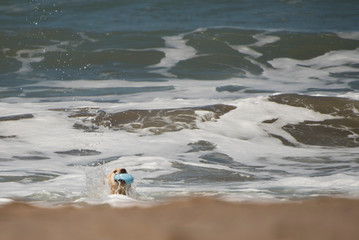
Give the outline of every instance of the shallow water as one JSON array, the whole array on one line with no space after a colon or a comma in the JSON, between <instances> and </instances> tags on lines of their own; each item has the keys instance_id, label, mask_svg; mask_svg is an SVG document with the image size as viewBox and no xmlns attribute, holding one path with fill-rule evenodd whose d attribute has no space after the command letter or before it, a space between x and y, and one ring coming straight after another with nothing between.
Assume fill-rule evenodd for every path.
<instances>
[{"instance_id":1,"label":"shallow water","mask_svg":"<svg viewBox=\"0 0 359 240\"><path fill-rule=\"evenodd\" d=\"M199 1L195 3L183 1L65 1L47 2L2 1L0 8L0 153L0 201L17 200L49 204L80 203L125 205L130 202L151 202L171 197L200 195L220 197L231 200L292 199L319 196L338 196L359 197L359 179L358 140L359 128L359 32L358 25L359 7L356 1L275 1ZM124 167L136 178L130 197L111 197L102 179L115 167Z\"/></svg>"}]
</instances>

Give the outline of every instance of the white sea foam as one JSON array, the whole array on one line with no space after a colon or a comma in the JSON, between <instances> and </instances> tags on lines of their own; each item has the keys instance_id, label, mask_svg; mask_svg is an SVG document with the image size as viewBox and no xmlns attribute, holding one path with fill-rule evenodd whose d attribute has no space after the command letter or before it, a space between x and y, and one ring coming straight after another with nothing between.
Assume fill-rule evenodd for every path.
<instances>
[{"instance_id":1,"label":"white sea foam","mask_svg":"<svg viewBox=\"0 0 359 240\"><path fill-rule=\"evenodd\" d=\"M0 104L2 116L31 113L35 118L13 121L2 121L0 135L17 137L1 139L0 150L2 154L0 176L5 179L9 177L19 177L19 179L0 183L0 199L28 199L36 201L89 203L94 204L110 204L114 206L125 206L169 196L182 196L196 194L211 196L224 195L233 199L239 199L288 197L285 191L307 194L315 194L337 192L359 196L357 183L359 179L351 172L347 174L341 173L313 178L321 164L308 165L286 160L286 157L320 159L330 156L339 167L341 162L357 169L356 158L357 150L346 148L342 150L307 146L291 147L285 146L277 139L270 137L270 134L279 135L292 142L297 142L294 138L282 129L283 125L290 123L294 124L306 120L319 121L333 117L305 109L292 107L267 101L265 96L246 95L243 91L231 92L217 92L217 86L240 85L252 89L258 89L282 92L297 92L309 87L314 88L329 87L336 88L343 87L342 83L333 84L336 79L330 74L357 71L352 65L357 62L358 50L331 51L311 60L275 59L270 62L275 69L263 66L263 75L244 78L238 77L220 81L197 81L189 79L176 80L169 77L167 82L132 82L121 80L92 81L88 80L68 81L46 81L30 84L23 87L55 87L72 89L128 87L174 86L173 90L158 93L150 92L139 94L129 94L123 97L115 96L107 96L107 100L117 100L117 102L93 102L97 97L85 98L77 97L76 101L70 98L60 98L52 102L41 102L42 99L14 98L4 98ZM237 108L224 115L219 119L207 122L197 121L197 129L155 135L146 129L135 132L115 131L101 127L97 132L86 132L72 127L80 119L68 118L68 112L48 110L55 108L95 107L111 113L131 109L158 109L203 106L219 103L232 105ZM179 183L153 180L160 176L171 174L181 170L175 167L175 162L197 168L232 171L244 176L254 176L260 180L229 183L187 184L179 179ZM125 167L135 178L135 194L129 198L110 196L101 178L115 167ZM166 52L166 56L156 68L167 71L181 61L195 56L196 52L188 46L182 36L165 38L168 45L162 51ZM216 148L212 151L227 155L235 162L243 164L243 168L233 168L229 165L204 163L200 157L208 152L188 152L192 148L187 144L203 140L216 144ZM31 71L30 54L34 57L33 61L41 61L38 51L19 53L19 61L24 61L22 70ZM55 152L72 150L73 149L87 149L99 151L101 155L79 156L59 154ZM33 181L30 176L40 175L49 176L49 180ZM106 158L111 160L102 166L94 167L85 166L92 162L106 162ZM278 39L262 36L266 40L258 40L259 44L270 43ZM50 158L40 160L15 158L17 157L37 156ZM246 45L248 56L254 59L257 55ZM358 99L358 94L352 92L341 96ZM263 120L279 119L272 124L262 124ZM199 117L209 113L197 111Z\"/></svg>"},{"instance_id":2,"label":"white sea foam","mask_svg":"<svg viewBox=\"0 0 359 240\"><path fill-rule=\"evenodd\" d=\"M286 58L279 58L268 62L273 66L273 69L268 68L263 72L263 76L271 80L272 85L278 83L277 87L279 91L287 92L290 91L297 91L301 89L306 90L308 87L313 88L324 88L329 89L342 88L344 87L342 83L336 83L336 78L331 75L335 73L356 72L358 70L352 65L357 62L358 58L359 50L342 50L329 52L315 58L307 60L297 60Z\"/></svg>"},{"instance_id":3,"label":"white sea foam","mask_svg":"<svg viewBox=\"0 0 359 240\"><path fill-rule=\"evenodd\" d=\"M262 54L254 50L248 46L238 45L232 45L231 47L238 51L239 52L250 56L254 58L258 58L258 57L262 56Z\"/></svg>"},{"instance_id":4,"label":"white sea foam","mask_svg":"<svg viewBox=\"0 0 359 240\"><path fill-rule=\"evenodd\" d=\"M0 198L0 206L3 205L9 204L10 203L14 201L12 199L4 198Z\"/></svg>"},{"instance_id":5,"label":"white sea foam","mask_svg":"<svg viewBox=\"0 0 359 240\"><path fill-rule=\"evenodd\" d=\"M22 66L21 67L18 71L18 73L24 74L29 72L32 71L31 64L32 63L40 62L45 58L42 56L35 57L35 55L43 51L42 49L34 50L28 50L22 49L24 50L18 50L16 59L21 62Z\"/></svg>"},{"instance_id":6,"label":"white sea foam","mask_svg":"<svg viewBox=\"0 0 359 240\"><path fill-rule=\"evenodd\" d=\"M280 40L280 38L276 36L271 36L266 34L268 33L261 33L256 35L255 35L252 37L258 41L254 43L246 45L228 45L231 47L241 53L248 55L253 58L257 58L262 56L263 54L258 52L253 49L253 46L257 47L261 47L267 44L273 43Z\"/></svg>"},{"instance_id":7,"label":"white sea foam","mask_svg":"<svg viewBox=\"0 0 359 240\"><path fill-rule=\"evenodd\" d=\"M151 203L148 201L143 201L132 198L127 196L121 195L109 195L105 198L81 198L75 201L74 200L75 205L84 203L92 205L100 205L107 204L113 207L122 207L120 208L128 207L139 206L143 207L150 206Z\"/></svg>"},{"instance_id":8,"label":"white sea foam","mask_svg":"<svg viewBox=\"0 0 359 240\"><path fill-rule=\"evenodd\" d=\"M106 88L129 87L127 88L136 87L150 87L167 86L171 84L167 82L132 82L124 80L118 80L112 79L110 80L104 80L100 81L88 80L65 81L42 81L32 84L24 85L24 87L50 87L57 88L80 89L87 89Z\"/></svg>"},{"instance_id":9,"label":"white sea foam","mask_svg":"<svg viewBox=\"0 0 359 240\"><path fill-rule=\"evenodd\" d=\"M284 147L279 140L268 137L269 133L280 135L292 141L296 141L281 129L282 124L295 123L305 120L319 121L331 117L301 108L297 108L269 102L263 97L229 100L201 99L194 100L176 99L156 99L142 104L133 102L120 104L80 102L30 103L17 103L12 109L10 104L0 102L0 108L8 114L33 113L35 118L2 122L1 135L14 135L18 137L3 140L0 149L2 156L0 175L4 177L14 176L25 177L24 181L0 183L0 197L8 199L26 198L38 201L61 202L75 201L96 204L108 203L115 206L124 206L135 204L139 201L150 201L168 196L182 196L194 194L215 195L228 193L233 198L248 198L255 196L274 199L277 193L271 190L277 186L289 184L286 177L281 177L281 171L290 176L306 176L315 173L315 169L300 166L295 162L284 160L285 157L313 158L325 155L337 156L337 160L351 161L356 149L346 149L341 152L336 149L326 149L324 154L320 147ZM206 105L216 103L216 101L238 107L217 120L209 122L198 122L198 130L186 130L154 136L145 130L133 133L103 129L97 132L85 132L71 127L78 120L68 117L65 112L48 111L49 108L63 107L92 106L114 111L137 108L141 105L145 108L159 108ZM244 176L253 174L250 167L233 169L226 165L216 164L209 165L202 162L200 156L207 152L198 152L186 153L191 149L187 143L205 140L216 144L215 151L230 156L236 162L249 166L256 166L264 171L255 172L255 177L261 178L276 177L275 181L240 182L235 185L229 183L221 184L194 184L154 182L157 177L180 171L172 164L178 162L194 167L233 171ZM109 197L107 186L103 184L103 177L115 167L125 167L135 178L135 194L130 198ZM339 182L321 186L319 190L354 192L356 177L338 174ZM67 151L73 149L89 149L99 151L101 155L89 156L76 156L57 154L58 151ZM27 181L26 176L42 174L56 175L52 179L38 182ZM13 158L15 156L45 156L51 159L35 160L24 160ZM95 161L100 162L109 158L113 159L104 165L97 167L89 167L81 166ZM307 186L298 186L298 192L312 187L315 191L315 186L308 182ZM278 118L274 124L263 124L262 120ZM351 184L340 188L340 181ZM258 189L256 193L249 189Z\"/></svg>"},{"instance_id":10,"label":"white sea foam","mask_svg":"<svg viewBox=\"0 0 359 240\"><path fill-rule=\"evenodd\" d=\"M356 196L359 192L358 190L359 186L358 182L359 178L356 176L352 176L344 174L332 174L334 175L319 177L291 177L285 178L275 181L270 181L266 182L263 186L258 186L258 183L248 184L257 189L262 189L263 191L267 189L276 189L289 192L292 191L294 195L298 195L319 196L324 193L326 193L329 195L333 194L334 195L340 193L344 195L350 193Z\"/></svg>"},{"instance_id":11,"label":"white sea foam","mask_svg":"<svg viewBox=\"0 0 359 240\"><path fill-rule=\"evenodd\" d=\"M89 41L93 43L99 41L95 39L90 37L85 33L83 32L79 32L78 35L84 40Z\"/></svg>"},{"instance_id":12,"label":"white sea foam","mask_svg":"<svg viewBox=\"0 0 359 240\"><path fill-rule=\"evenodd\" d=\"M157 68L161 68L160 70L156 70L152 72L157 72L163 74L163 75L168 77L172 77L172 74L169 73L168 70L173 67L179 62L185 60L190 59L196 56L196 50L186 44L187 40L183 39L183 34L179 34L181 35L163 37L164 41L165 39L166 48L159 48L155 49L164 52L165 56L165 57L161 59L160 63L157 64L150 67Z\"/></svg>"},{"instance_id":13,"label":"white sea foam","mask_svg":"<svg viewBox=\"0 0 359 240\"><path fill-rule=\"evenodd\" d=\"M63 52L65 51L61 48L61 46L68 45L68 42L56 42L52 45L44 46L39 46L38 48L34 49L23 49L16 52L16 56L15 59L21 63L21 66L17 73L22 74L26 74L32 71L33 70L31 66L31 64L40 62L44 60L44 54L47 52L52 52L56 51Z\"/></svg>"},{"instance_id":14,"label":"white sea foam","mask_svg":"<svg viewBox=\"0 0 359 240\"><path fill-rule=\"evenodd\" d=\"M359 40L359 32L340 32L336 34L338 35L338 36L342 38L347 39Z\"/></svg>"},{"instance_id":15,"label":"white sea foam","mask_svg":"<svg viewBox=\"0 0 359 240\"><path fill-rule=\"evenodd\" d=\"M254 35L253 38L254 38L258 41L252 45L255 45L253 46L261 47L265 45L270 44L276 42L280 40L280 37L276 36L274 36L268 35L267 31L266 33L262 33Z\"/></svg>"}]
</instances>

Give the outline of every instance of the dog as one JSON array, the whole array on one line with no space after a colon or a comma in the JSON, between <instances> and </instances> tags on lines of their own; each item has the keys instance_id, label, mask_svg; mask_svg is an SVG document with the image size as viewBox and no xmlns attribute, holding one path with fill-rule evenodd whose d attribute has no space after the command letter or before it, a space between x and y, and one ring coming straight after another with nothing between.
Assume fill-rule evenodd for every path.
<instances>
[{"instance_id":1,"label":"dog","mask_svg":"<svg viewBox=\"0 0 359 240\"><path fill-rule=\"evenodd\" d=\"M125 181L121 180L116 181L115 179L115 175L118 174L127 174L127 170L123 168L122 169L118 168L113 169L106 178L108 179L108 183L110 187L110 192L111 194L115 194L128 195L128 193L131 187L131 184L127 184Z\"/></svg>"}]
</instances>

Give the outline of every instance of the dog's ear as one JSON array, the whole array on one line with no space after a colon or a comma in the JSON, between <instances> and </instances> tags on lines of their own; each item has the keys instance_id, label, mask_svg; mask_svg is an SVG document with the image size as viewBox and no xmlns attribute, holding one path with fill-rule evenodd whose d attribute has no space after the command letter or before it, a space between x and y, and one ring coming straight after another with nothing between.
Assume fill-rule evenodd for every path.
<instances>
[{"instance_id":1,"label":"dog's ear","mask_svg":"<svg viewBox=\"0 0 359 240\"><path fill-rule=\"evenodd\" d=\"M120 173L127 173L127 170L123 168L120 170Z\"/></svg>"}]
</instances>

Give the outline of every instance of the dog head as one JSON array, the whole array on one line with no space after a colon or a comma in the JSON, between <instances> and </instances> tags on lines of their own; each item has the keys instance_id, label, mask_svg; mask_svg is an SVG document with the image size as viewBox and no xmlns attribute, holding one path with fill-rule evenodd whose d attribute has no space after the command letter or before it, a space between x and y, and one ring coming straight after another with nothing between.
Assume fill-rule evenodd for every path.
<instances>
[{"instance_id":1,"label":"dog head","mask_svg":"<svg viewBox=\"0 0 359 240\"><path fill-rule=\"evenodd\" d=\"M127 173L127 170L123 168L116 168L112 170L107 177L109 185L110 185L110 190L111 194L118 194L127 195L127 192L130 186L128 185L123 181L115 181L115 175L118 174L122 174Z\"/></svg>"}]
</instances>

